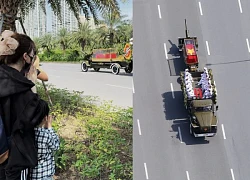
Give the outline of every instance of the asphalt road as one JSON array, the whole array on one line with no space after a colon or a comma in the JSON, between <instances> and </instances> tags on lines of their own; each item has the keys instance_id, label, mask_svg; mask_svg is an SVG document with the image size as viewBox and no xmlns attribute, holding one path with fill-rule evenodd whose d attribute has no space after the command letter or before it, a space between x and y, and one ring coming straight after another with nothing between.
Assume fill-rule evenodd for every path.
<instances>
[{"instance_id":1,"label":"asphalt road","mask_svg":"<svg viewBox=\"0 0 250 180\"><path fill-rule=\"evenodd\" d=\"M250 39L250 12L246 11L250 8L250 2L246 0L194 1L178 0L133 0L134 53L134 91L133 97L134 105L134 132L133 136L134 180L142 180L146 179L159 180L167 179L172 180L245 180L250 179L250 160L249 151L250 145L248 129L250 125L249 116L249 108L250 100L248 96L250 89L248 81L250 67L249 63L250 59L248 43ZM198 36L199 46L199 58L201 69L205 65L213 70L218 92L219 110L218 115L219 119L218 134L214 137L202 139L194 138L189 135L189 129L186 112L184 108L178 77L180 70L184 70L183 60L178 57L177 38L185 36L184 21L186 17L190 35Z\"/></svg>"},{"instance_id":2,"label":"asphalt road","mask_svg":"<svg viewBox=\"0 0 250 180\"><path fill-rule=\"evenodd\" d=\"M57 88L66 88L69 90L84 91L84 95L98 96L102 100L113 101L113 104L122 107L133 107L132 94L133 89L132 84L132 74L126 74L122 69L119 75L112 75L111 70L101 69L99 73L92 70L90 70L87 72L81 72L81 64L57 63L49 63L41 62L42 65L41 68L46 71L49 77L49 81L45 83L54 84Z\"/></svg>"}]
</instances>

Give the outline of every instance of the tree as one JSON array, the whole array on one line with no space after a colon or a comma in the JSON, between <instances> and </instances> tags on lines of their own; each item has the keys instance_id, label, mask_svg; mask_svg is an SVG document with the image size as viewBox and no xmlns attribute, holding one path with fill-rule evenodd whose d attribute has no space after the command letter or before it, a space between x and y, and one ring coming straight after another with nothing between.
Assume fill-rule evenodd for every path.
<instances>
[{"instance_id":1,"label":"tree","mask_svg":"<svg viewBox=\"0 0 250 180\"><path fill-rule=\"evenodd\" d=\"M46 34L41 38L39 40L39 44L40 44L42 48L46 48L46 49L50 54L51 52L52 47L53 49L53 38L51 34Z\"/></svg>"},{"instance_id":2,"label":"tree","mask_svg":"<svg viewBox=\"0 0 250 180\"><path fill-rule=\"evenodd\" d=\"M36 3L39 3L43 10L45 14L46 12L46 0L1 0L0 2L0 6L1 20L3 20L3 25L1 31L1 32L7 29L9 30L16 31L15 21L17 18L18 13L23 20L24 20L26 14L27 15L28 14L30 10L35 8ZM79 14L82 13L85 15L86 19L90 19L90 14L92 15L96 24L98 24L99 19L97 13L100 12L102 13L108 10L108 9L112 9L116 14L120 15L120 10L118 2L120 0L76 0L78 1L72 0L65 0L67 4L68 4L70 9L74 14L78 21L79 23ZM53 11L59 18L61 21L61 1L59 0L48 0L47 2L51 7ZM127 0L121 0L123 2Z\"/></svg>"},{"instance_id":3,"label":"tree","mask_svg":"<svg viewBox=\"0 0 250 180\"><path fill-rule=\"evenodd\" d=\"M57 37L58 35L58 40L64 52L67 48L69 39L68 34L68 32L66 28L61 28L63 29L60 29L58 34Z\"/></svg>"},{"instance_id":4,"label":"tree","mask_svg":"<svg viewBox=\"0 0 250 180\"><path fill-rule=\"evenodd\" d=\"M117 26L116 31L118 38L118 43L125 42L125 43L129 42L130 38L134 37L133 36L133 30L132 23L128 21L129 22L125 21L120 24L122 25Z\"/></svg>"},{"instance_id":5,"label":"tree","mask_svg":"<svg viewBox=\"0 0 250 180\"><path fill-rule=\"evenodd\" d=\"M72 36L71 42L74 41L79 43L81 47L83 52L84 52L85 48L86 45L89 44L92 39L92 29L91 31L90 26L88 22L84 22L86 23L80 24L79 29L79 30L73 33L73 38Z\"/></svg>"},{"instance_id":6,"label":"tree","mask_svg":"<svg viewBox=\"0 0 250 180\"><path fill-rule=\"evenodd\" d=\"M103 18L104 20L100 21L105 24L106 24L108 29L108 33L105 35L108 37L110 46L112 47L114 44L116 39L117 41L118 39L118 37L116 31L116 27L122 24L123 20L123 18L128 17L124 15L125 16L121 16L118 14L116 14L116 12L112 10L108 11L107 10L104 14L103 12ZM106 37L105 39L107 39Z\"/></svg>"}]
</instances>

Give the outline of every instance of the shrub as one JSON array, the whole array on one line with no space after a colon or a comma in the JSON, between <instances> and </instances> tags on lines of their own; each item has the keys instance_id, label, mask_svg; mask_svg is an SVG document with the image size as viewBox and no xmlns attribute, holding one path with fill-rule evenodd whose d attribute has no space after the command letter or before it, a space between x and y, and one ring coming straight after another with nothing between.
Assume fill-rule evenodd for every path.
<instances>
[{"instance_id":1,"label":"shrub","mask_svg":"<svg viewBox=\"0 0 250 180\"><path fill-rule=\"evenodd\" d=\"M71 92L65 89L58 89L51 85L49 85L49 91L53 104L51 112L54 117L53 122L53 126L60 136L61 139L60 150L56 152L55 157L56 161L57 175L59 179L76 179L91 180L104 179L117 180L132 179L132 115L133 111L132 108L124 109L113 106L111 103L105 102L97 106L96 103L97 98L82 96L82 92ZM43 99L47 99L46 95L41 84L37 83L37 89L39 94Z\"/></svg>"}]
</instances>

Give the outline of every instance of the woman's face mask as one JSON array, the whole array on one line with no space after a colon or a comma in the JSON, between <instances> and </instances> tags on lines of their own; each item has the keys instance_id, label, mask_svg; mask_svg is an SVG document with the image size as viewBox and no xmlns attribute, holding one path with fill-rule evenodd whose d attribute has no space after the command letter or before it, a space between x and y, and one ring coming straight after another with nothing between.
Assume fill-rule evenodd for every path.
<instances>
[{"instance_id":1,"label":"woman's face mask","mask_svg":"<svg viewBox=\"0 0 250 180\"><path fill-rule=\"evenodd\" d=\"M30 59L30 63L27 63L25 60L25 63L22 69L21 68L21 73L25 76L29 71L33 61L35 59L34 55L33 57L28 54L26 55L28 55Z\"/></svg>"},{"instance_id":2,"label":"woman's face mask","mask_svg":"<svg viewBox=\"0 0 250 180\"><path fill-rule=\"evenodd\" d=\"M26 75L29 71L32 63L30 63L30 64L25 61L25 64L22 69L21 72L23 75Z\"/></svg>"}]
</instances>

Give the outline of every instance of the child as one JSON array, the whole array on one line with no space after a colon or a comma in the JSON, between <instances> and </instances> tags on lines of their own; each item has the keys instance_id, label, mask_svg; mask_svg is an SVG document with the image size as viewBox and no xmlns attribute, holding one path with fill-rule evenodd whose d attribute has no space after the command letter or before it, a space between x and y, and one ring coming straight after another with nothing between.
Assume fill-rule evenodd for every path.
<instances>
[{"instance_id":1,"label":"child","mask_svg":"<svg viewBox=\"0 0 250 180\"><path fill-rule=\"evenodd\" d=\"M55 162L53 154L53 152L59 149L60 143L58 135L53 130L51 122L52 122L51 117L52 116L46 116L42 122L39 126L35 128L35 137L37 145L38 151L38 164L35 168L31 169L30 170L30 178L33 180L52 180L55 172Z\"/></svg>"}]
</instances>

